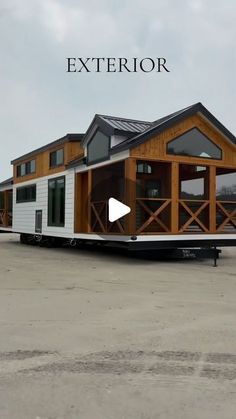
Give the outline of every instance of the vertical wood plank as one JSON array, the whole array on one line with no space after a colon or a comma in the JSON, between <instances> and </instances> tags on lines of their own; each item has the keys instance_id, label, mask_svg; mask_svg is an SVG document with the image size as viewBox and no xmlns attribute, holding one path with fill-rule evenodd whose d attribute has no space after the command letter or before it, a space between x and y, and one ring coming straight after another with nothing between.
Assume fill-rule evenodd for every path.
<instances>
[{"instance_id":1,"label":"vertical wood plank","mask_svg":"<svg viewBox=\"0 0 236 419\"><path fill-rule=\"evenodd\" d=\"M171 179L172 190L171 193L172 202L171 203L171 233L173 234L177 234L179 230L179 202L178 204L179 196L179 163L175 162L172 162Z\"/></svg>"},{"instance_id":2,"label":"vertical wood plank","mask_svg":"<svg viewBox=\"0 0 236 419\"><path fill-rule=\"evenodd\" d=\"M130 235L134 235L136 231L136 159L132 158L129 158L125 160L125 204L129 206L131 208L131 212L127 215L125 216L124 223L124 230L125 234Z\"/></svg>"},{"instance_id":3,"label":"vertical wood plank","mask_svg":"<svg viewBox=\"0 0 236 419\"><path fill-rule=\"evenodd\" d=\"M8 193L6 189L4 192L4 211L3 220L3 224L6 228L8 225L8 216L7 212L8 208Z\"/></svg>"},{"instance_id":4,"label":"vertical wood plank","mask_svg":"<svg viewBox=\"0 0 236 419\"><path fill-rule=\"evenodd\" d=\"M82 227L82 187L81 189L82 181L82 175L78 173L76 174L75 172L75 189L74 193L75 197L74 205L75 203L74 212L74 232L77 233L81 231Z\"/></svg>"},{"instance_id":5,"label":"vertical wood plank","mask_svg":"<svg viewBox=\"0 0 236 419\"><path fill-rule=\"evenodd\" d=\"M88 180L87 197L87 232L90 233L91 231L91 202L92 184L92 170L89 170L88 173Z\"/></svg>"},{"instance_id":6,"label":"vertical wood plank","mask_svg":"<svg viewBox=\"0 0 236 419\"><path fill-rule=\"evenodd\" d=\"M215 233L216 231L216 167L214 166L210 166L209 171L209 198L210 202L209 219L210 231L211 233Z\"/></svg>"}]
</instances>

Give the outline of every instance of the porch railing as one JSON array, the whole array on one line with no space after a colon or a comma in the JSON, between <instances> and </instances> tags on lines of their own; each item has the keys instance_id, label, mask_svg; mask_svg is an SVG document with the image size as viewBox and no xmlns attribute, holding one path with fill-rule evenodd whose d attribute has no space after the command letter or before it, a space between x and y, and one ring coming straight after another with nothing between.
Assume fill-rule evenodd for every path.
<instances>
[{"instance_id":1,"label":"porch railing","mask_svg":"<svg viewBox=\"0 0 236 419\"><path fill-rule=\"evenodd\" d=\"M104 201L94 201L90 203L91 213L91 231L93 232L104 233L104 234L111 233L118 233L122 234L124 233L124 229L123 220L117 220L112 223L108 221L108 201L102 200Z\"/></svg>"},{"instance_id":2,"label":"porch railing","mask_svg":"<svg viewBox=\"0 0 236 419\"><path fill-rule=\"evenodd\" d=\"M216 204L216 231L220 233L220 232L224 233L229 232L236 232L236 201L217 201Z\"/></svg>"},{"instance_id":3,"label":"porch railing","mask_svg":"<svg viewBox=\"0 0 236 419\"><path fill-rule=\"evenodd\" d=\"M197 233L202 232L206 233L210 231L210 221L209 217L210 217L209 211L210 201L208 200L191 200L181 199L177 202L179 202L179 233L188 232Z\"/></svg>"},{"instance_id":4,"label":"porch railing","mask_svg":"<svg viewBox=\"0 0 236 419\"><path fill-rule=\"evenodd\" d=\"M210 221L211 214L210 211L210 200L202 200L178 199L178 206L179 215L178 220L178 233L236 233L236 201L216 201L215 211L216 217L216 228L213 232ZM133 234L156 234L161 233L168 234L172 234L171 223L171 199L149 198L136 198L136 228ZM108 201L105 200L101 201L94 201L90 203L91 220L90 224L91 228L91 232L94 232L106 234L110 233L125 234L125 223L123 218L112 223L108 221ZM0 225L3 225L4 215L4 210L0 210Z\"/></svg>"},{"instance_id":5,"label":"porch railing","mask_svg":"<svg viewBox=\"0 0 236 419\"><path fill-rule=\"evenodd\" d=\"M151 198L136 198L136 234L145 233L157 232L164 233L171 233L171 199Z\"/></svg>"},{"instance_id":6,"label":"porch railing","mask_svg":"<svg viewBox=\"0 0 236 419\"><path fill-rule=\"evenodd\" d=\"M5 209L0 209L0 226L3 227L10 227L12 224L12 212Z\"/></svg>"}]
</instances>

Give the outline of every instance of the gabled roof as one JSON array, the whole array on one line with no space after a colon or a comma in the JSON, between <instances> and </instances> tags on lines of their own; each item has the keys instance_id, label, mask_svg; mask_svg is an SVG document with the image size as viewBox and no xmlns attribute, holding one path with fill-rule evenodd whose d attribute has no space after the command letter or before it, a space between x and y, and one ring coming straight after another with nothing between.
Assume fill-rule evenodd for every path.
<instances>
[{"instance_id":1,"label":"gabled roof","mask_svg":"<svg viewBox=\"0 0 236 419\"><path fill-rule=\"evenodd\" d=\"M155 135L159 134L163 131L172 126L183 119L191 116L197 113L201 114L205 117L225 136L236 146L236 137L217 119L199 102L198 103L168 115L153 122L153 124L143 132L133 137L128 139L112 148L111 153L117 153L124 150L131 149L146 141Z\"/></svg>"},{"instance_id":2,"label":"gabled roof","mask_svg":"<svg viewBox=\"0 0 236 419\"><path fill-rule=\"evenodd\" d=\"M152 122L117 117L99 114L96 114L94 117L85 134L82 141L82 145L86 143L86 142L90 137L91 133L93 133L95 128L96 127L100 128L103 133L109 136L114 135L123 135L129 138L134 135L142 132L152 126Z\"/></svg>"},{"instance_id":3,"label":"gabled roof","mask_svg":"<svg viewBox=\"0 0 236 419\"><path fill-rule=\"evenodd\" d=\"M67 142L71 142L80 141L82 140L84 134L69 133L64 136L39 148L36 149L13 160L12 159L11 164L15 164L21 161L32 157L37 154L48 150L61 145Z\"/></svg>"},{"instance_id":4,"label":"gabled roof","mask_svg":"<svg viewBox=\"0 0 236 419\"><path fill-rule=\"evenodd\" d=\"M138 133L136 132L142 132L152 126L151 122L136 120L111 116L101 115L100 114L97 116L107 123L113 128L121 131Z\"/></svg>"}]
</instances>

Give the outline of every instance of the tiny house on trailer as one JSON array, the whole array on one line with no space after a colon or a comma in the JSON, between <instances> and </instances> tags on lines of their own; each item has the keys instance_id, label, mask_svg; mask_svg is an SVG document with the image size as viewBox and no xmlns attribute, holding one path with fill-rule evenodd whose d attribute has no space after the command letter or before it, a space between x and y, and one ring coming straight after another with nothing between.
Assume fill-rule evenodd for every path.
<instances>
[{"instance_id":1,"label":"tiny house on trailer","mask_svg":"<svg viewBox=\"0 0 236 419\"><path fill-rule=\"evenodd\" d=\"M20 233L23 242L31 242L38 241L46 244L59 240L67 240L93 242L123 246L129 249L174 248L189 247L236 246L236 139L200 102L194 105L152 122L100 115L95 116L85 134L68 134L64 137L12 161L14 167L13 182L13 216L12 231ZM112 197L130 206L130 214L111 223L108 218L108 200Z\"/></svg>"}]
</instances>

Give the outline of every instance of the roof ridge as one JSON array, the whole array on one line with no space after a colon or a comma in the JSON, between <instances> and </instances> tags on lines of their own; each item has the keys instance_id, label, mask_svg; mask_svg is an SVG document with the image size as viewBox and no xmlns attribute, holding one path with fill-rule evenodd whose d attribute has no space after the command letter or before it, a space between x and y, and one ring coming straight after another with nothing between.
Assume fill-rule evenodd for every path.
<instances>
[{"instance_id":1,"label":"roof ridge","mask_svg":"<svg viewBox=\"0 0 236 419\"><path fill-rule=\"evenodd\" d=\"M138 122L146 124L153 124L153 122L149 121L145 121L137 119L133 119L121 117L109 115L99 114L97 114L95 115L104 119L108 118L118 120L122 120L132 122Z\"/></svg>"}]
</instances>

